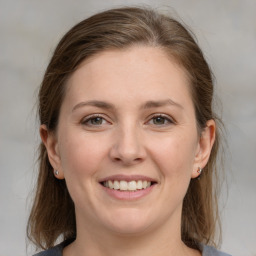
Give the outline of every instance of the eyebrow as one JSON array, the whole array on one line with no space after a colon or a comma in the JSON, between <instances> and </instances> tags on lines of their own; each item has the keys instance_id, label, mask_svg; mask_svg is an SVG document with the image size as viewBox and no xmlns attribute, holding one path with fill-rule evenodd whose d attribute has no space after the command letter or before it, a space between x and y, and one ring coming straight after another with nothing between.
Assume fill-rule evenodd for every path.
<instances>
[{"instance_id":1,"label":"eyebrow","mask_svg":"<svg viewBox=\"0 0 256 256\"><path fill-rule=\"evenodd\" d=\"M141 109L147 109L154 108L171 105L171 106L175 106L179 108L183 109L182 105L179 104L171 99L165 99L167 100L153 101L148 101L141 106ZM92 106L104 109L115 109L115 106L112 104L107 102L95 100L90 101L82 102L81 102L74 106L72 110L72 112L79 108L86 106Z\"/></svg>"},{"instance_id":2,"label":"eyebrow","mask_svg":"<svg viewBox=\"0 0 256 256\"><path fill-rule=\"evenodd\" d=\"M172 105L170 106L175 106L179 108L183 109L183 106L176 102L171 99L165 99L167 100L153 101L148 101L144 104L143 104L142 108L144 109L155 108L165 106Z\"/></svg>"},{"instance_id":3,"label":"eyebrow","mask_svg":"<svg viewBox=\"0 0 256 256\"><path fill-rule=\"evenodd\" d=\"M79 108L86 106L94 106L99 108L108 109L113 109L115 108L113 104L102 101L93 100L91 101L81 102L74 106L72 110L72 112Z\"/></svg>"}]
</instances>

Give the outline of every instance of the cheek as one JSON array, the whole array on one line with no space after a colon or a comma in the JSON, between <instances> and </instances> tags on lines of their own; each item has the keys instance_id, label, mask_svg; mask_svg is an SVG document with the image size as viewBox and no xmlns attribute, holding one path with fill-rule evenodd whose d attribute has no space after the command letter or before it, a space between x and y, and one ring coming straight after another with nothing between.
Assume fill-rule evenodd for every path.
<instances>
[{"instance_id":1,"label":"cheek","mask_svg":"<svg viewBox=\"0 0 256 256\"><path fill-rule=\"evenodd\" d=\"M96 171L105 154L105 151L103 145L94 140L90 137L82 136L78 134L69 137L67 132L65 140L61 143L60 148L61 163L65 177L69 177L71 174L73 177L77 176L78 178L93 175Z\"/></svg>"},{"instance_id":2,"label":"cheek","mask_svg":"<svg viewBox=\"0 0 256 256\"><path fill-rule=\"evenodd\" d=\"M64 140L59 140L62 142L60 146L61 164L65 179L70 195L76 206L90 205L92 207L91 203L92 201L93 191L99 170L100 170L100 166L104 160L106 150L104 149L103 145L89 137L85 137L81 132L81 134L72 132L72 137L68 133L64 133L65 135Z\"/></svg>"},{"instance_id":3,"label":"cheek","mask_svg":"<svg viewBox=\"0 0 256 256\"><path fill-rule=\"evenodd\" d=\"M175 135L168 136L159 143L153 142L154 145L151 146L155 151L151 154L154 155L154 160L158 162L158 165L166 177L167 176L182 176L180 177L189 176L190 177L193 167L195 156L196 141L190 138L192 137Z\"/></svg>"}]
</instances>

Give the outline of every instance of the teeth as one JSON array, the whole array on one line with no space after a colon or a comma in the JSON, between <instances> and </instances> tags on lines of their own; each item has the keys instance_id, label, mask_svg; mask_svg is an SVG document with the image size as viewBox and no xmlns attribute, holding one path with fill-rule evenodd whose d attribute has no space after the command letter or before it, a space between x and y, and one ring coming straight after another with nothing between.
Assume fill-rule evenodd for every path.
<instances>
[{"instance_id":1,"label":"teeth","mask_svg":"<svg viewBox=\"0 0 256 256\"><path fill-rule=\"evenodd\" d=\"M125 181L120 181L119 185L120 183L120 190L128 190L128 183Z\"/></svg>"},{"instance_id":2,"label":"teeth","mask_svg":"<svg viewBox=\"0 0 256 256\"><path fill-rule=\"evenodd\" d=\"M118 181L114 181L114 185L113 189L117 190L120 189L120 183Z\"/></svg>"},{"instance_id":3,"label":"teeth","mask_svg":"<svg viewBox=\"0 0 256 256\"><path fill-rule=\"evenodd\" d=\"M111 181L106 182L108 181L104 182L109 185L107 186L112 189L114 188L114 183Z\"/></svg>"},{"instance_id":4,"label":"teeth","mask_svg":"<svg viewBox=\"0 0 256 256\"><path fill-rule=\"evenodd\" d=\"M143 180L135 181L130 181L128 182L123 180L119 181L115 180L114 181L108 180L110 181L105 181L103 185L111 189L126 191L134 191L138 190L145 189L151 186L151 182L147 181L141 181Z\"/></svg>"},{"instance_id":5,"label":"teeth","mask_svg":"<svg viewBox=\"0 0 256 256\"><path fill-rule=\"evenodd\" d=\"M142 181L140 180L138 181L137 182L137 189L142 189L143 188L142 183Z\"/></svg>"},{"instance_id":6,"label":"teeth","mask_svg":"<svg viewBox=\"0 0 256 256\"><path fill-rule=\"evenodd\" d=\"M135 181L132 181L128 182L128 190L133 191L135 191L137 188L137 182Z\"/></svg>"}]
</instances>

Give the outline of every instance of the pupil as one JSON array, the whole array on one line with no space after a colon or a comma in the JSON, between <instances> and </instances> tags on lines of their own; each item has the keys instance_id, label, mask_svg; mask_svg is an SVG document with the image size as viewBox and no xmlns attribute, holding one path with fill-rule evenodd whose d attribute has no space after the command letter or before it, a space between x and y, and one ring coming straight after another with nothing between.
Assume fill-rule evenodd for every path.
<instances>
[{"instance_id":1,"label":"pupil","mask_svg":"<svg viewBox=\"0 0 256 256\"><path fill-rule=\"evenodd\" d=\"M164 124L164 120L165 121L163 117L156 117L154 120L154 124Z\"/></svg>"},{"instance_id":2,"label":"pupil","mask_svg":"<svg viewBox=\"0 0 256 256\"><path fill-rule=\"evenodd\" d=\"M96 124L97 125L102 124L102 118L101 117L97 117L93 119L92 120L92 124Z\"/></svg>"}]
</instances>

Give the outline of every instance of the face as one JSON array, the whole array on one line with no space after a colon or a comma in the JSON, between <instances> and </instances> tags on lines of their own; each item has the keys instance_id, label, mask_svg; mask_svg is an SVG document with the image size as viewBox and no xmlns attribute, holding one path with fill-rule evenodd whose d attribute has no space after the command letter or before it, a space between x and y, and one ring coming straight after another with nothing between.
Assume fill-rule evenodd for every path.
<instances>
[{"instance_id":1,"label":"face","mask_svg":"<svg viewBox=\"0 0 256 256\"><path fill-rule=\"evenodd\" d=\"M202 136L198 134L193 104L189 90L189 85L184 71L160 49L140 46L122 50L105 51L81 64L68 81L66 94L61 108L58 126L55 134L49 134L45 128L41 126L41 136L47 148L50 161L54 168L60 172L59 178L65 178L71 196L75 205L78 226L90 229L127 234L143 233L161 227L170 227L179 229L182 206L182 202L191 179L197 176L198 167L204 167L208 159L212 142L212 131L206 130Z\"/></svg>"}]
</instances>

